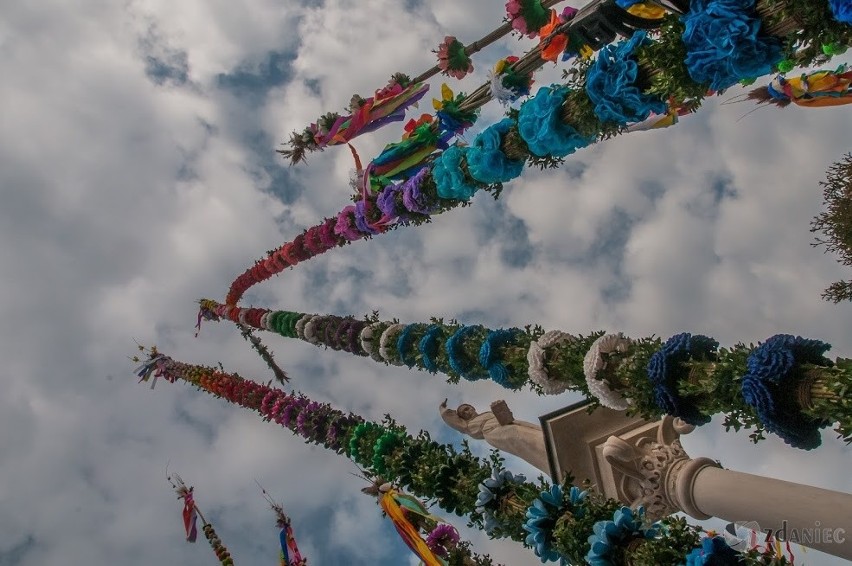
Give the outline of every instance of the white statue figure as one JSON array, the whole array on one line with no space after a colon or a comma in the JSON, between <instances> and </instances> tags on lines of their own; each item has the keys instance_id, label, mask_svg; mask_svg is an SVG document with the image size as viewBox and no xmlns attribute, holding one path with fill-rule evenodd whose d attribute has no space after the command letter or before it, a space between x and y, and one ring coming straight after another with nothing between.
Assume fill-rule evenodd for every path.
<instances>
[{"instance_id":1,"label":"white statue figure","mask_svg":"<svg viewBox=\"0 0 852 566\"><path fill-rule=\"evenodd\" d=\"M549 468L543 433L540 426L527 422L515 420L505 401L501 400L492 403L490 412L479 414L472 405L462 404L455 410L447 408L447 399L440 406L440 414L445 423L456 430L475 439L483 439L489 444L497 449L517 456L543 472L549 474Z\"/></svg>"}]
</instances>

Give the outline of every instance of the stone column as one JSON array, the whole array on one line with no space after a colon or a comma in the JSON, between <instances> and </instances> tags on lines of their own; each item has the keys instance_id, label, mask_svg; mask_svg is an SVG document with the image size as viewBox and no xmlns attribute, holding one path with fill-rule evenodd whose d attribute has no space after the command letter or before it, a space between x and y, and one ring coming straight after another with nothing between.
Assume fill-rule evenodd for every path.
<instances>
[{"instance_id":1,"label":"stone column","mask_svg":"<svg viewBox=\"0 0 852 566\"><path fill-rule=\"evenodd\" d=\"M679 440L680 435L689 432L695 428L667 415L661 422L655 438L642 437L630 443L614 435L604 443L600 455L610 466L617 498L634 506L644 505L650 517L656 519L680 510L699 520L717 517L733 522L755 522L764 530L772 529L774 536L852 560L852 495L760 476L725 470L716 462L707 458L690 458L684 451Z\"/></svg>"}]
</instances>

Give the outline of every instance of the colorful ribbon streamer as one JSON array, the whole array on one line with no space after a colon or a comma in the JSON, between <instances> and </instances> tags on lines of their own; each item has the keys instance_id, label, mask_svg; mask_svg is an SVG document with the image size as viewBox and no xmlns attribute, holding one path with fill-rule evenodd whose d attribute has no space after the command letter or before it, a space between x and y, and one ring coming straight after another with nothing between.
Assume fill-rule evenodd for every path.
<instances>
[{"instance_id":1,"label":"colorful ribbon streamer","mask_svg":"<svg viewBox=\"0 0 852 566\"><path fill-rule=\"evenodd\" d=\"M417 514L429 516L427 512L417 500L391 489L382 496L379 504L391 520L394 526L404 542L421 561L427 566L446 566L446 562L436 556L421 537L418 530L409 520L406 514L412 512Z\"/></svg>"}]
</instances>

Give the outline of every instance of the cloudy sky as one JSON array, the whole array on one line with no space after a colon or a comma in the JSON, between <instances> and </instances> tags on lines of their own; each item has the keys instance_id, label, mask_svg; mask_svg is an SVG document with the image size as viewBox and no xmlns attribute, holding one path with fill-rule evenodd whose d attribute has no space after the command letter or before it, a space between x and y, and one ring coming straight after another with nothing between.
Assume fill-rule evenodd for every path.
<instances>
[{"instance_id":1,"label":"cloudy sky","mask_svg":"<svg viewBox=\"0 0 852 566\"><path fill-rule=\"evenodd\" d=\"M308 165L291 169L273 152L288 135L325 111L343 108L353 92L369 94L397 70L416 74L434 63L431 51L447 33L469 42L494 28L502 18L501 1L319 0L298 2L197 0L4 1L0 25L0 242L3 384L0 400L0 566L213 564L210 549L183 542L179 505L165 480L166 466L196 486L197 501L240 564L276 564L277 532L255 480L286 505L303 552L315 564L413 564L374 501L362 495L350 461L311 446L246 412L181 385L138 386L131 373L135 339L188 362L215 364L265 382L271 377L232 325L207 323L198 339L192 337L198 297L223 298L231 280L256 258L347 204L352 157L338 147L311 158ZM783 331L834 343L833 355L852 356L852 307L821 302L820 290L848 273L810 243L809 221L821 208L820 180L826 167L847 151L851 119L847 108L762 110L740 120L751 106L713 104L669 130L625 136L582 151L559 171L533 172L510 184L498 203L486 195L424 227L396 232L330 252L250 291L245 304L311 312L361 315L378 308L385 317L417 322L437 315L494 326L534 323L577 333L603 329L639 336L690 331L713 335L723 343L754 342ZM577 400L506 393L494 384L450 386L438 378L271 336L267 342L300 391L377 420L388 412L413 431L426 428L446 443L460 440L439 421L436 408L444 398L483 406L505 396L518 417L528 420ZM824 446L813 454L789 449L773 438L753 447L745 434L727 434L716 421L684 439L690 454L716 457L729 468L850 492L850 450L826 432ZM530 42L508 38L479 55L476 76L451 86L472 91L497 57L529 49ZM478 549L512 565L537 563L528 551L469 532ZM365 159L401 133L396 125L354 143ZM812 551L797 558L809 564L835 564ZM491 104L480 123L498 120L503 109ZM557 79L559 67L539 74L539 85Z\"/></svg>"}]
</instances>

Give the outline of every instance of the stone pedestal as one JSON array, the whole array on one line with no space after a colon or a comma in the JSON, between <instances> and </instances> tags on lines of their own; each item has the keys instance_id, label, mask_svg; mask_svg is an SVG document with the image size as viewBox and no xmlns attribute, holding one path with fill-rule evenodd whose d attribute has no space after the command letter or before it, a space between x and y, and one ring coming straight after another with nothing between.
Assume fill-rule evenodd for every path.
<instances>
[{"instance_id":1,"label":"stone pedestal","mask_svg":"<svg viewBox=\"0 0 852 566\"><path fill-rule=\"evenodd\" d=\"M577 483L587 480L601 493L632 507L643 505L650 519L654 520L681 511L700 521L714 517L737 523L756 522L763 531L772 530L773 536L852 560L852 495L774 479L722 469L716 461L706 458L690 458L682 448L679 438L695 428L669 415L654 423L627 417L621 412L600 408L588 415L586 403L580 403L541 417L551 477L559 483L570 472ZM765 531L758 538L762 543L766 536Z\"/></svg>"}]
</instances>

